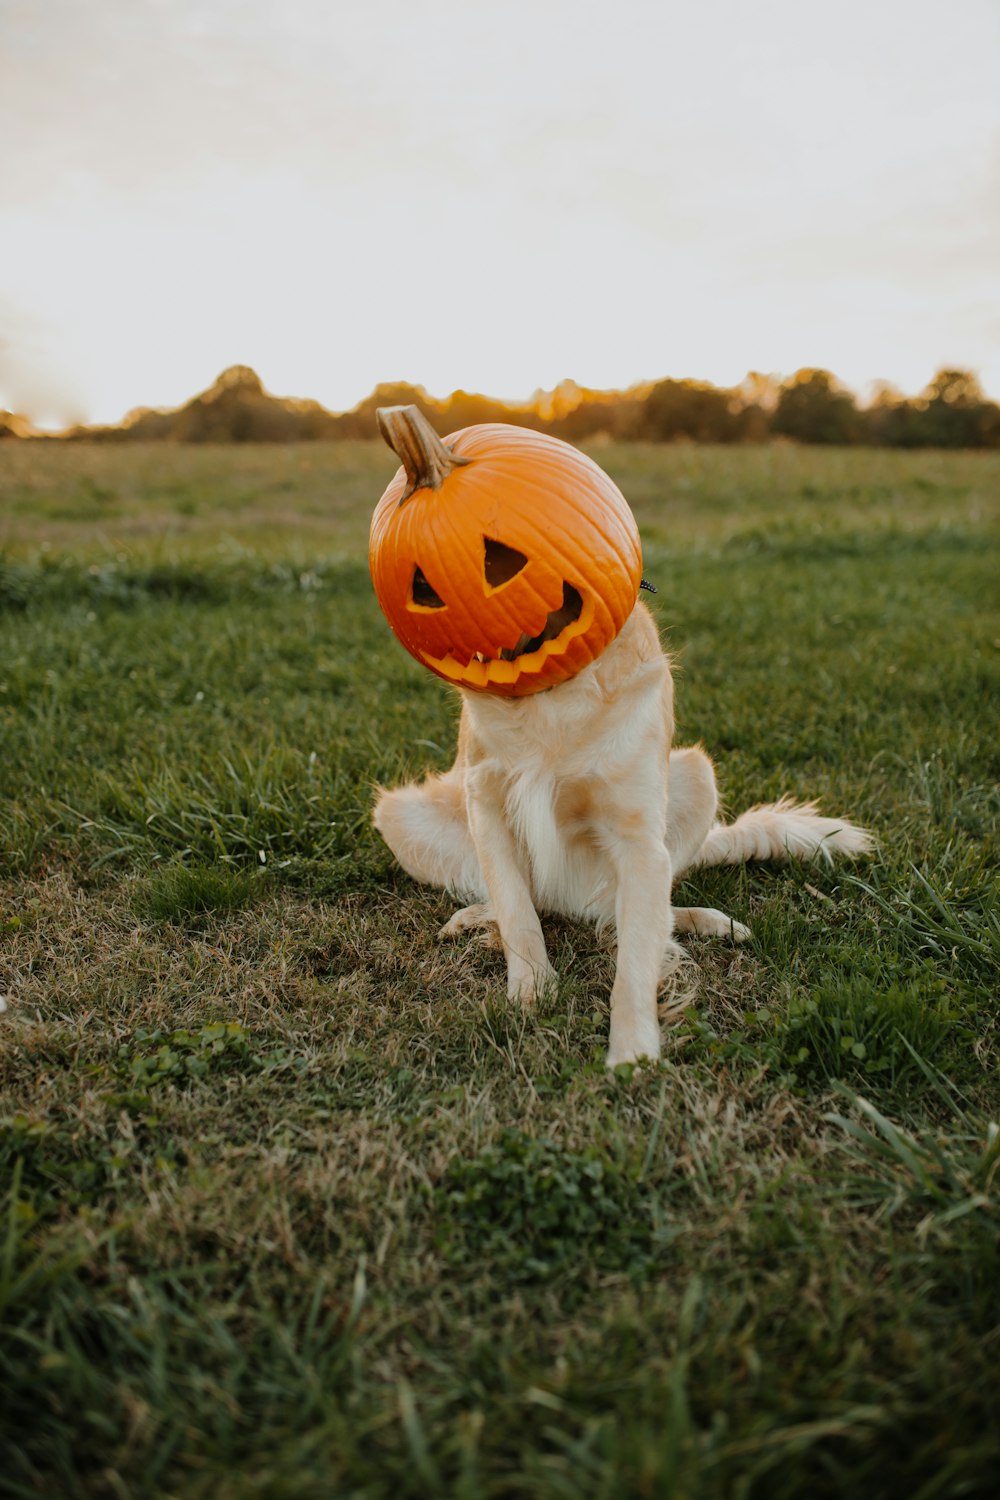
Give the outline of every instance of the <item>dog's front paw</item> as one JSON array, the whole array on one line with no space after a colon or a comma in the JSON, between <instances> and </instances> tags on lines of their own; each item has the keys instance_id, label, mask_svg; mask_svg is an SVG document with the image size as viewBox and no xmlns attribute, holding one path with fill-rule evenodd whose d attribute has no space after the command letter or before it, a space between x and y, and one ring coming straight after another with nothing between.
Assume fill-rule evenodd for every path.
<instances>
[{"instance_id":1,"label":"dog's front paw","mask_svg":"<svg viewBox=\"0 0 1000 1500\"><path fill-rule=\"evenodd\" d=\"M547 990L556 986L558 979L557 971L547 963L543 970L511 968L508 973L507 995L509 999L528 1007L532 1006Z\"/></svg>"},{"instance_id":2,"label":"dog's front paw","mask_svg":"<svg viewBox=\"0 0 1000 1500\"><path fill-rule=\"evenodd\" d=\"M606 1065L609 1071L624 1063L637 1063L644 1060L655 1063L659 1060L661 1049L661 1037L658 1023L639 1025L616 1024L612 1017Z\"/></svg>"},{"instance_id":3,"label":"dog's front paw","mask_svg":"<svg viewBox=\"0 0 1000 1500\"><path fill-rule=\"evenodd\" d=\"M454 939L468 932L496 927L492 907L487 903L477 903L459 910L438 930L437 937L439 941Z\"/></svg>"},{"instance_id":4,"label":"dog's front paw","mask_svg":"<svg viewBox=\"0 0 1000 1500\"><path fill-rule=\"evenodd\" d=\"M607 1070L612 1071L621 1064L640 1064L644 1063L657 1064L659 1060L659 1048L654 1052L647 1047L634 1048L626 1047L619 1049L609 1047L606 1059Z\"/></svg>"}]
</instances>

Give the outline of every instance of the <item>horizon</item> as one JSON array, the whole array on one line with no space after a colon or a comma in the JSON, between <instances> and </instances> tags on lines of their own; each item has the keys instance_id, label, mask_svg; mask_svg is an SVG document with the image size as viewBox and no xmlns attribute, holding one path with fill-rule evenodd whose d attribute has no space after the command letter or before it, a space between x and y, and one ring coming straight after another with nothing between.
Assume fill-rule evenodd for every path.
<instances>
[{"instance_id":1,"label":"horizon","mask_svg":"<svg viewBox=\"0 0 1000 1500\"><path fill-rule=\"evenodd\" d=\"M808 365L784 375L750 369L733 386L720 386L694 377L666 375L647 380L634 381L625 386L584 386L568 375L550 388L536 386L527 397L498 396L495 392L473 390L466 386L457 386L446 392L432 392L424 382L404 379L381 381L346 407L334 408L317 403L332 416L348 415L366 402L382 387L405 387L423 395L430 403L443 406L457 395L494 401L515 410L537 410L540 399L572 386L579 390L584 399L588 394L622 398L632 392L649 389L662 382L708 387L739 395L751 380L756 379L769 383L776 394L782 386L804 372L823 369L818 366ZM82 428L113 429L125 427L129 418L137 414L174 412L212 393L232 371L245 370L257 378L264 396L279 403L312 402L318 399L306 392L276 392L254 366L239 361L227 366L212 380L173 405L152 406L141 403L132 404L116 421L76 424ZM933 371L917 390L903 391L887 382L870 381L867 392L860 391L840 380L835 371L824 371L833 377L835 385L854 397L859 410L864 411L873 405L880 389L887 389L900 400L912 402L923 394L941 371ZM73 423L62 427L48 426L32 421L31 428L40 436L61 436L72 429ZM985 388L982 393L985 400L993 402L994 398ZM751 405L758 397L748 392L747 401ZM7 411L9 415L25 418L25 414ZM5 410L0 400L0 414Z\"/></svg>"},{"instance_id":2,"label":"horizon","mask_svg":"<svg viewBox=\"0 0 1000 1500\"><path fill-rule=\"evenodd\" d=\"M881 381L914 396L945 366L974 372L988 397L1000 399L1000 98L1000 14L990 0L972 0L948 16L928 0L845 1L833 32L822 15L788 0L767 0L751 14L732 0L708 0L696 11L625 0L611 21L584 25L570 0L512 0L502 19L451 0L430 0L416 15L402 0L334 16L319 0L292 0L279 14L264 0L179 0L169 7L96 0L84 14L68 0L40 8L12 0L0 69L0 125L16 146L0 163L0 232L7 290L0 297L0 403L43 429L119 424L130 409L177 407L235 359L265 372L268 390L307 393L331 411L346 411L391 372L417 367L427 391L475 390L520 405L571 375L584 388L615 391L667 377L737 387L752 368L787 378L800 368L826 368L863 401Z\"/></svg>"}]
</instances>

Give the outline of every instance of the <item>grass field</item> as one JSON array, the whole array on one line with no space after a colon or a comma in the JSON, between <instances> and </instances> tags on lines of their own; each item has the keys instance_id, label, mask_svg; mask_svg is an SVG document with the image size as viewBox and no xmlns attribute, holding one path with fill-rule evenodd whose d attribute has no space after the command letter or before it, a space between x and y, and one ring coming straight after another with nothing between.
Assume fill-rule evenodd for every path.
<instances>
[{"instance_id":1,"label":"grass field","mask_svg":"<svg viewBox=\"0 0 1000 1500\"><path fill-rule=\"evenodd\" d=\"M692 941L691 997L658 1068L604 1070L613 953L585 927L546 923L560 993L530 1017L505 1002L502 960L489 948L434 944L450 901L405 879L369 827L371 785L448 764L456 703L395 644L372 598L364 556L369 514L395 463L376 445L180 449L0 444L0 1092L0 1494L71 1497L617 1497L994 1496L1000 1486L1000 1148L997 712L1000 695L1000 455L675 447L596 448L639 515L658 617L677 660L680 739L705 741L732 811L783 792L813 796L875 830L880 853L860 868L707 871L684 887L683 903L716 905L753 926L748 948Z\"/></svg>"}]
</instances>

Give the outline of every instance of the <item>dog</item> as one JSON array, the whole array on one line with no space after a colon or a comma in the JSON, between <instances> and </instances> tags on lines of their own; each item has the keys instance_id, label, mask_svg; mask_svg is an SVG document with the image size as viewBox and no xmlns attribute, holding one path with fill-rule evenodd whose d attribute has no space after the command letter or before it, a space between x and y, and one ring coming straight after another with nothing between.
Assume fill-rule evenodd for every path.
<instances>
[{"instance_id":1,"label":"dog","mask_svg":"<svg viewBox=\"0 0 1000 1500\"><path fill-rule=\"evenodd\" d=\"M493 925L506 956L508 997L528 1006L556 978L547 956L538 910L616 926L617 958L612 994L607 1067L659 1058L661 1041L657 1010L657 990L683 956L675 935L688 933L746 941L749 929L716 909L671 906L671 885L690 868L763 859L857 857L871 850L870 834L848 821L820 816L815 805L786 799L752 808L727 826L717 820L719 800L713 763L701 746L673 749L673 685L670 665L649 610L639 601L619 634L595 661L560 686L525 697L505 698L459 689L463 699L455 763L446 773L377 793L374 824L403 868L414 880L447 890L467 903L440 929L443 939Z\"/></svg>"}]
</instances>

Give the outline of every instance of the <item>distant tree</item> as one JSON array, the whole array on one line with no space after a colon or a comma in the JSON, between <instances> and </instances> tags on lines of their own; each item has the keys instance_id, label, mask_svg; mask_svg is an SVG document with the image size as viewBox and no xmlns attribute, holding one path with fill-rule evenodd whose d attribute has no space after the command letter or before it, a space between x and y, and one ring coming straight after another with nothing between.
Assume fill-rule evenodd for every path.
<instances>
[{"instance_id":1,"label":"distant tree","mask_svg":"<svg viewBox=\"0 0 1000 1500\"><path fill-rule=\"evenodd\" d=\"M624 440L634 437L638 429L648 388L644 386L632 387L622 391L594 389L580 386L575 380L565 379L551 391L536 391L530 403L537 415L539 424L548 432L567 441L578 443L600 437L607 437Z\"/></svg>"},{"instance_id":2,"label":"distant tree","mask_svg":"<svg viewBox=\"0 0 1000 1500\"><path fill-rule=\"evenodd\" d=\"M370 395L338 420L339 435L346 437L375 438L378 434L375 412L378 407L398 405L416 405L433 425L440 421L440 405L429 397L424 387L402 382L391 382L378 384Z\"/></svg>"},{"instance_id":3,"label":"distant tree","mask_svg":"<svg viewBox=\"0 0 1000 1500\"><path fill-rule=\"evenodd\" d=\"M777 375L750 370L736 390L736 394L744 405L757 407L770 415L775 409L780 397L781 387Z\"/></svg>"},{"instance_id":4,"label":"distant tree","mask_svg":"<svg viewBox=\"0 0 1000 1500\"><path fill-rule=\"evenodd\" d=\"M210 400L217 398L228 392L235 392L247 396L265 394L261 379L251 367L238 364L226 368L217 378L213 385L204 393L201 399Z\"/></svg>"},{"instance_id":5,"label":"distant tree","mask_svg":"<svg viewBox=\"0 0 1000 1500\"><path fill-rule=\"evenodd\" d=\"M33 428L27 418L5 409L0 409L0 440L32 435Z\"/></svg>"},{"instance_id":6,"label":"distant tree","mask_svg":"<svg viewBox=\"0 0 1000 1500\"><path fill-rule=\"evenodd\" d=\"M953 369L940 370L914 404L919 417L917 425L923 445L948 448L1000 446L1000 408L985 399L978 378L971 372Z\"/></svg>"},{"instance_id":7,"label":"distant tree","mask_svg":"<svg viewBox=\"0 0 1000 1500\"><path fill-rule=\"evenodd\" d=\"M879 445L907 448L926 447L962 448L1000 447L1000 408L985 398L977 378L968 371L946 369L939 372L918 397L909 400L885 384L879 388L863 417L866 440Z\"/></svg>"},{"instance_id":8,"label":"distant tree","mask_svg":"<svg viewBox=\"0 0 1000 1500\"><path fill-rule=\"evenodd\" d=\"M868 407L859 414L862 426L862 440L875 446L899 447L906 448L920 446L921 440L919 425L920 415L914 404L888 383L881 383L876 389Z\"/></svg>"},{"instance_id":9,"label":"distant tree","mask_svg":"<svg viewBox=\"0 0 1000 1500\"><path fill-rule=\"evenodd\" d=\"M854 396L840 385L827 370L806 368L801 370L782 384L770 428L774 434L790 437L804 443L827 444L844 444L856 441L862 431Z\"/></svg>"},{"instance_id":10,"label":"distant tree","mask_svg":"<svg viewBox=\"0 0 1000 1500\"><path fill-rule=\"evenodd\" d=\"M580 387L576 381L570 378L566 378L550 391L539 389L534 392L529 404L548 427L564 420L574 412L591 396L595 394Z\"/></svg>"},{"instance_id":11,"label":"distant tree","mask_svg":"<svg viewBox=\"0 0 1000 1500\"><path fill-rule=\"evenodd\" d=\"M538 415L530 406L510 405L496 399L456 389L440 406L440 421L444 431L456 431L468 426L484 423L505 423L536 428L541 425Z\"/></svg>"},{"instance_id":12,"label":"distant tree","mask_svg":"<svg viewBox=\"0 0 1000 1500\"><path fill-rule=\"evenodd\" d=\"M211 387L190 401L174 415L171 437L178 442L245 442L259 440L275 440L274 424L269 420L271 404L278 405L266 393L258 375L249 366L237 365L224 370Z\"/></svg>"},{"instance_id":13,"label":"distant tree","mask_svg":"<svg viewBox=\"0 0 1000 1500\"><path fill-rule=\"evenodd\" d=\"M750 371L734 392L739 442L765 443L771 436L771 424L780 394L780 385L776 376L755 371Z\"/></svg>"},{"instance_id":14,"label":"distant tree","mask_svg":"<svg viewBox=\"0 0 1000 1500\"><path fill-rule=\"evenodd\" d=\"M653 385L646 399L639 435L653 441L667 441L682 438L705 442L731 442L739 437L739 404L732 392L699 382L664 379Z\"/></svg>"}]
</instances>

